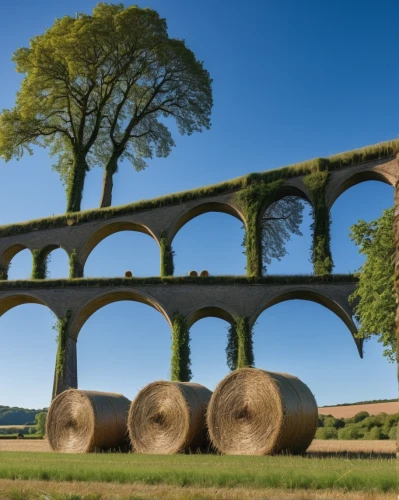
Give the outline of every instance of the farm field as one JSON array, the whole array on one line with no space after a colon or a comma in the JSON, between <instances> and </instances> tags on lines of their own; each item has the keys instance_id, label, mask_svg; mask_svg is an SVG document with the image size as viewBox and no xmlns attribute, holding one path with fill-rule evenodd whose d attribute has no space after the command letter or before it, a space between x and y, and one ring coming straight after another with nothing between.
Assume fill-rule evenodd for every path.
<instances>
[{"instance_id":1,"label":"farm field","mask_svg":"<svg viewBox=\"0 0 399 500\"><path fill-rule=\"evenodd\" d=\"M396 452L396 442L392 440L372 440L368 441L364 440L315 440L311 444L308 450L308 454L316 453L327 454L341 453L374 454L385 455L388 457L394 457ZM38 439L33 441L15 440L8 440L0 441L0 452L7 451L34 452L51 452L48 442L44 439Z\"/></svg>"},{"instance_id":2,"label":"farm field","mask_svg":"<svg viewBox=\"0 0 399 500\"><path fill-rule=\"evenodd\" d=\"M396 500L396 494L391 492L387 493L369 492L350 492L339 490L310 491L292 490L273 488L258 489L237 487L231 488L180 487L164 485L126 484L94 482L87 483L77 482L61 482L6 480L0 480L0 500L41 500L45 499L54 500L116 500L120 499L129 500L250 500L383 500Z\"/></svg>"},{"instance_id":3,"label":"farm field","mask_svg":"<svg viewBox=\"0 0 399 500\"><path fill-rule=\"evenodd\" d=\"M361 411L367 411L371 415L375 415L379 413L396 414L399 410L398 403L396 400L395 402L379 403L366 404L331 407L318 408L318 413L324 415L331 415L337 418L351 418Z\"/></svg>"},{"instance_id":4,"label":"farm field","mask_svg":"<svg viewBox=\"0 0 399 500\"><path fill-rule=\"evenodd\" d=\"M0 430L3 429L15 428L16 429L23 429L29 426L23 425L0 425Z\"/></svg>"},{"instance_id":5,"label":"farm field","mask_svg":"<svg viewBox=\"0 0 399 500\"><path fill-rule=\"evenodd\" d=\"M71 488L82 498L89 493L93 494L92 484L102 483L117 492L123 499L123 491L130 499L150 498L188 498L245 498L346 499L382 499L395 498L394 493L399 486L394 455L392 446L370 453L373 443L363 442L363 455L369 449L368 458L341 457L330 450L325 450L324 456L320 456L321 442L312 444L314 451L305 456L278 456L274 457L199 455L173 455L95 454L87 455L0 451L0 498L5 498L5 492L11 492L13 500L19 498L11 491L13 486L20 492L30 488L39 491L53 491L58 494L71 492ZM100 485L98 489L100 495L89 499L118 498L114 496L106 496L106 490ZM30 493L20 498L32 498ZM279 496L282 488L287 494ZM43 490L41 485L44 480L46 486ZM287 495L295 492L295 497ZM358 445L357 453L361 453ZM21 446L26 443L16 443Z\"/></svg>"}]
</instances>

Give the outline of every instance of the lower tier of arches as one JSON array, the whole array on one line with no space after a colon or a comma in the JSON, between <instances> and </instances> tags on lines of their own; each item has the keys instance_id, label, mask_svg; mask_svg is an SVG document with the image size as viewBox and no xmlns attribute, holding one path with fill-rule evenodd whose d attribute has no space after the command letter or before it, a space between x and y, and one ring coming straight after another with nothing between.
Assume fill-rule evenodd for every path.
<instances>
[{"instance_id":1,"label":"lower tier of arches","mask_svg":"<svg viewBox=\"0 0 399 500\"><path fill-rule=\"evenodd\" d=\"M356 338L357 329L352 317L352 313L349 303L349 297L355 289L356 283L348 281L310 284L281 284L277 285L263 284L161 284L126 286L71 286L66 285L50 288L37 288L18 290L0 290L0 316L19 305L31 303L44 305L52 311L58 319L58 347L55 371L53 396L70 387L78 387L77 360L77 343L81 329L94 313L106 305L121 301L132 301L148 305L160 313L168 324L172 334L172 346L171 377L176 380L188 380L190 376L190 357L186 355L190 350L190 330L196 322L208 317L220 318L231 326L230 340L235 347L230 355L230 365L235 368L254 364L254 353L252 347L252 334L256 321L263 312L275 305L287 301L300 299L317 303L333 312L346 326L352 335L360 356L362 357L362 341ZM111 334L110 341L117 341L115 334Z\"/></svg>"}]
</instances>

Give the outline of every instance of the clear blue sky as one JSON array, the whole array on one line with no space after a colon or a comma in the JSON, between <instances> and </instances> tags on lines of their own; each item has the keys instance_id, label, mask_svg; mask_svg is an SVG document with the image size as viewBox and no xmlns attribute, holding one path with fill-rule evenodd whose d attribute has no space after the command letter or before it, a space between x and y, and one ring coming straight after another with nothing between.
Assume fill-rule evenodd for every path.
<instances>
[{"instance_id":1,"label":"clear blue sky","mask_svg":"<svg viewBox=\"0 0 399 500\"><path fill-rule=\"evenodd\" d=\"M250 172L265 170L319 156L328 155L398 137L399 132L398 69L399 38L398 1L340 0L332 2L284 0L215 1L147 0L138 4L156 9L167 19L170 36L183 38L213 76L214 106L211 131L183 138L173 129L177 146L167 159L154 159L147 170L137 174L129 164L122 165L115 181L113 204L120 204L222 181ZM345 325L331 312L314 303L295 300L276 305L260 315L254 338L256 366L295 374L308 384L320 405L396 396L395 366L383 359L381 346L375 341L366 343L364 360L359 359L353 340ZM162 315L145 305L121 301L97 311L82 328L78 343L79 387L120 392L131 398L148 382L169 377L170 329ZM56 345L52 314L41 305L24 305L11 310L0 319L0 404L39 407L48 405L52 387ZM0 163L0 225L64 212L65 193L46 151L40 150L18 162ZM225 214L206 214L186 224L175 239L176 274L183 275L192 269L207 269L213 274L244 274L245 259L241 247L243 232L239 221ZM63 15L90 11L97 2L85 0L17 0L1 4L0 28L1 108L12 108L21 77L13 69L12 53ZM393 188L384 184L369 181L344 193L333 206L332 247L336 272L351 272L363 262L348 235L348 228L360 219L372 220L393 204ZM147 235L125 232L113 235L98 245L87 261L87 276L121 276L128 269L138 276L159 275L159 253L156 243ZM227 322L209 317L195 324L192 329L192 366L194 380L212 389L228 371L225 361ZM269 273L309 273L310 219L306 215L303 226L304 237L291 240L288 257L269 268ZM97 207L100 201L102 170L97 167L87 177L82 208ZM27 278L31 270L31 257L27 249L14 258L9 278ZM66 276L68 264L64 250L52 252L51 277Z\"/></svg>"}]
</instances>

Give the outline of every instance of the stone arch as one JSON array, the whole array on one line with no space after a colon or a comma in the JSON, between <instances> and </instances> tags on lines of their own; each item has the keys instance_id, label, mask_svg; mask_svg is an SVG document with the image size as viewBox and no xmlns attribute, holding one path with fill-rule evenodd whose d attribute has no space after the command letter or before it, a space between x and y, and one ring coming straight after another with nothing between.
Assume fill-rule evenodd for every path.
<instances>
[{"instance_id":1,"label":"stone arch","mask_svg":"<svg viewBox=\"0 0 399 500\"><path fill-rule=\"evenodd\" d=\"M172 321L165 309L152 297L148 294L141 291L137 291L130 289L123 289L116 291L110 291L102 294L86 302L81 308L73 317L70 326L69 334L73 339L77 340L80 330L88 319L97 311L103 307L112 303L120 301L133 301L142 303L151 306L162 314L172 329Z\"/></svg>"},{"instance_id":2,"label":"stone arch","mask_svg":"<svg viewBox=\"0 0 399 500\"><path fill-rule=\"evenodd\" d=\"M305 187L301 185L303 182L291 183L287 180L278 190L276 194L276 198L273 203L275 203L281 200L286 197L296 197L309 204L313 209L313 202L310 196ZM262 215L270 204L266 201L262 206L260 211Z\"/></svg>"},{"instance_id":3,"label":"stone arch","mask_svg":"<svg viewBox=\"0 0 399 500\"><path fill-rule=\"evenodd\" d=\"M216 202L206 201L208 202L201 203L191 208L186 212L174 223L169 231L169 238L170 244L174 238L181 228L185 225L190 221L195 218L206 213L213 212L225 213L234 217L244 224L246 227L246 221L244 216L236 207L231 204L224 202Z\"/></svg>"},{"instance_id":4,"label":"stone arch","mask_svg":"<svg viewBox=\"0 0 399 500\"><path fill-rule=\"evenodd\" d=\"M18 294L8 295L0 299L0 317L13 308L21 305L28 304L37 304L42 305L48 308L53 314L57 315L47 302L43 300L32 293L22 293Z\"/></svg>"},{"instance_id":5,"label":"stone arch","mask_svg":"<svg viewBox=\"0 0 399 500\"><path fill-rule=\"evenodd\" d=\"M159 245L159 241L152 231L147 227L145 225L127 221L120 221L116 222L109 222L103 225L89 236L79 251L79 262L83 269L88 257L93 250L99 243L112 234L123 231L134 231L146 234L153 238Z\"/></svg>"},{"instance_id":6,"label":"stone arch","mask_svg":"<svg viewBox=\"0 0 399 500\"><path fill-rule=\"evenodd\" d=\"M288 300L295 300L295 299L312 301L328 309L342 320L349 330L353 338L361 358L363 358L363 352L362 348L364 340L355 338L355 334L357 333L357 328L352 318L345 308L335 300L322 293L311 290L301 289L303 290L292 290L268 299L267 302L262 304L252 316L249 322L251 327L255 324L259 316L267 309L275 305Z\"/></svg>"},{"instance_id":7,"label":"stone arch","mask_svg":"<svg viewBox=\"0 0 399 500\"><path fill-rule=\"evenodd\" d=\"M70 254L67 249L59 244L49 244L40 250L38 257L38 261L43 267L43 269L46 274L50 272L51 267L49 267L47 259L52 252L59 249L63 251L67 258L67 270L68 270L70 259ZM61 276L66 278L69 277L69 271L67 271L65 275ZM54 277L50 278L54 280Z\"/></svg>"},{"instance_id":8,"label":"stone arch","mask_svg":"<svg viewBox=\"0 0 399 500\"><path fill-rule=\"evenodd\" d=\"M221 307L210 306L206 306L198 309L188 316L187 322L188 328L191 328L195 323L204 318L211 317L218 318L224 320L231 325L235 324L234 323L234 318L232 314L225 308Z\"/></svg>"},{"instance_id":9,"label":"stone arch","mask_svg":"<svg viewBox=\"0 0 399 500\"><path fill-rule=\"evenodd\" d=\"M368 169L366 170L356 171L354 172L349 170L343 175L339 171L340 177L336 179L333 178L327 186L327 194L326 192L327 203L330 209L341 195L352 187L358 184L369 181L379 181L394 187L393 180L383 172L375 169Z\"/></svg>"},{"instance_id":10,"label":"stone arch","mask_svg":"<svg viewBox=\"0 0 399 500\"><path fill-rule=\"evenodd\" d=\"M26 245L20 244L15 244L5 249L0 258L0 263L4 266L8 267L11 261L17 254L26 249L30 250Z\"/></svg>"},{"instance_id":11,"label":"stone arch","mask_svg":"<svg viewBox=\"0 0 399 500\"><path fill-rule=\"evenodd\" d=\"M68 256L69 258L69 253L65 248L58 244L50 244L41 249L40 254L42 259L43 258L47 258L50 253L55 250L60 249L64 250Z\"/></svg>"}]
</instances>

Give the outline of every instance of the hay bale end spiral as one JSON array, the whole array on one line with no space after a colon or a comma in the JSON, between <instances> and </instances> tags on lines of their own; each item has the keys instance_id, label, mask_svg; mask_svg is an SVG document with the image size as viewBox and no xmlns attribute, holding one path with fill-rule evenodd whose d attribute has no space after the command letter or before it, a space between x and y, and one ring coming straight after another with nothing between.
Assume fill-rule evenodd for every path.
<instances>
[{"instance_id":1,"label":"hay bale end spiral","mask_svg":"<svg viewBox=\"0 0 399 500\"><path fill-rule=\"evenodd\" d=\"M59 394L52 402L47 417L46 432L49 443L52 450L67 453L83 453L106 450L124 450L128 449L127 428L127 418L130 404L129 400L120 394L70 389Z\"/></svg>"},{"instance_id":2,"label":"hay bale end spiral","mask_svg":"<svg viewBox=\"0 0 399 500\"><path fill-rule=\"evenodd\" d=\"M149 384L141 390L133 402L129 411L128 424L129 435L134 451L140 453L149 453L172 454L182 452L194 451L208 448L209 442L205 422L207 406L212 394L206 387L195 383L181 382L158 381Z\"/></svg>"},{"instance_id":3,"label":"hay bale end spiral","mask_svg":"<svg viewBox=\"0 0 399 500\"><path fill-rule=\"evenodd\" d=\"M314 437L317 428L318 416L317 405L313 395L307 386L296 377L286 374L269 372L254 368L243 368L232 372L219 383L214 392L208 407L207 422L212 443L222 454L241 455L268 455L282 452L296 454L305 452Z\"/></svg>"}]
</instances>

